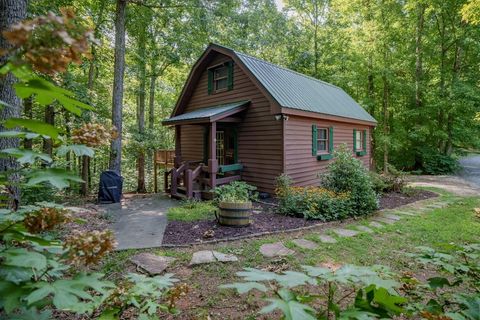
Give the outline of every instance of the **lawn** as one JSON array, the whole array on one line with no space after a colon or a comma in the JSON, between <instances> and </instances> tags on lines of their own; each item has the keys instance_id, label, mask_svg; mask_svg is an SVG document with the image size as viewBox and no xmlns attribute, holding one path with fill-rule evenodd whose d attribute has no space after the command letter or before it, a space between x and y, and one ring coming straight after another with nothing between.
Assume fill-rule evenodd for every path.
<instances>
[{"instance_id":1,"label":"lawn","mask_svg":"<svg viewBox=\"0 0 480 320\"><path fill-rule=\"evenodd\" d=\"M194 201L189 200L183 201L180 206L170 208L167 212L167 217L169 221L194 221L199 220L212 219L215 217L214 212L216 208L210 201Z\"/></svg>"},{"instance_id":2,"label":"lawn","mask_svg":"<svg viewBox=\"0 0 480 320\"><path fill-rule=\"evenodd\" d=\"M480 219L475 216L474 208L480 207L480 197L459 198L441 191L441 197L432 201L448 201L450 206L440 209L434 209L416 216L406 217L394 224L377 230L372 234L364 233L352 238L337 238L338 242L334 244L319 243L317 234L314 230L297 234L281 235L214 245L180 249L155 249L150 251L160 255L174 256L178 259L169 272L175 273L178 278L190 285L191 291L179 307L184 309L180 318L219 319L258 319L257 311L264 305L257 292L239 296L231 290L218 289L219 285L240 280L234 274L245 266L277 271L287 270L298 270L301 265L338 264L347 264L365 265L382 264L399 273L406 271L412 272L422 279L429 271L418 267L406 254L414 252L416 246L428 246L438 249L450 250L449 244L463 244L480 242ZM239 261L234 263L202 265L191 268L187 266L193 252L203 249L213 249L227 253L238 255ZM129 251L111 254L102 268L113 277L132 268L126 263L127 258L136 251ZM262 256L257 249L263 244L280 241L296 251L295 255L283 258L269 259ZM298 236L318 242L319 246L316 250L304 250L295 246L291 241ZM355 224L366 224L365 220L358 220L342 227L348 228ZM190 214L189 219L196 219L201 213ZM268 315L265 319L272 319Z\"/></svg>"}]
</instances>

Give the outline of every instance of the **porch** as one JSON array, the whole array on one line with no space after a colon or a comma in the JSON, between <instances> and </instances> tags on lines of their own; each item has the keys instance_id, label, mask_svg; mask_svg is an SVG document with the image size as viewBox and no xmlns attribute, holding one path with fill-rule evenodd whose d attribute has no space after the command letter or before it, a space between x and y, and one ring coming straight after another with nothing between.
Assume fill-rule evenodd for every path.
<instances>
[{"instance_id":1,"label":"porch","mask_svg":"<svg viewBox=\"0 0 480 320\"><path fill-rule=\"evenodd\" d=\"M213 195L212 191L215 187L241 179L243 166L238 159L238 127L242 120L242 114L247 108L250 101L237 102L204 108L176 116L164 121L164 125L175 126L175 146L174 167L164 173L164 189L172 198L183 199L211 199ZM182 159L182 128L186 125L201 126L203 134L202 145L203 159L187 160Z\"/></svg>"}]
</instances>

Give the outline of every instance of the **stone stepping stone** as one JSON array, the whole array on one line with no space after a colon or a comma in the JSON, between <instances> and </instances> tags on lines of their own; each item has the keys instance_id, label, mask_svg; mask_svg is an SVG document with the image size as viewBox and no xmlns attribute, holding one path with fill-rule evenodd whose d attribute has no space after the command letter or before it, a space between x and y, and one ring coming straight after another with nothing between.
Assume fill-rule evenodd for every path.
<instances>
[{"instance_id":1,"label":"stone stepping stone","mask_svg":"<svg viewBox=\"0 0 480 320\"><path fill-rule=\"evenodd\" d=\"M319 237L319 238L322 243L337 243L337 240L334 238L328 235L322 234L321 234L317 236Z\"/></svg>"},{"instance_id":2,"label":"stone stepping stone","mask_svg":"<svg viewBox=\"0 0 480 320\"><path fill-rule=\"evenodd\" d=\"M201 250L203 251L198 251L194 253L193 254L190 263L191 266L195 265L211 263L218 262L233 262L238 261L238 258L234 255L229 254L225 254L215 251L205 250Z\"/></svg>"},{"instance_id":3,"label":"stone stepping stone","mask_svg":"<svg viewBox=\"0 0 480 320\"><path fill-rule=\"evenodd\" d=\"M396 211L395 214L398 214L410 216L415 216L415 213L407 211Z\"/></svg>"},{"instance_id":4,"label":"stone stepping stone","mask_svg":"<svg viewBox=\"0 0 480 320\"><path fill-rule=\"evenodd\" d=\"M371 226L375 228L383 228L384 226L385 225L378 223L380 222L372 221L368 224Z\"/></svg>"},{"instance_id":5,"label":"stone stepping stone","mask_svg":"<svg viewBox=\"0 0 480 320\"><path fill-rule=\"evenodd\" d=\"M163 256L159 256L149 253L140 253L131 257L129 260L139 268L144 271L150 275L158 275L165 271L170 264L175 260L175 258Z\"/></svg>"},{"instance_id":6,"label":"stone stepping stone","mask_svg":"<svg viewBox=\"0 0 480 320\"><path fill-rule=\"evenodd\" d=\"M437 209L445 207L443 204L431 204L426 206L428 208L430 208Z\"/></svg>"},{"instance_id":7,"label":"stone stepping stone","mask_svg":"<svg viewBox=\"0 0 480 320\"><path fill-rule=\"evenodd\" d=\"M316 243L309 240L303 239L295 239L291 241L297 246L304 249L308 249L313 250L317 248L318 246Z\"/></svg>"},{"instance_id":8,"label":"stone stepping stone","mask_svg":"<svg viewBox=\"0 0 480 320\"><path fill-rule=\"evenodd\" d=\"M339 228L337 229L333 229L332 231L336 233L338 235L342 237L351 237L355 236L360 232L348 229L343 229Z\"/></svg>"},{"instance_id":9,"label":"stone stepping stone","mask_svg":"<svg viewBox=\"0 0 480 320\"><path fill-rule=\"evenodd\" d=\"M401 219L402 217L397 215L391 214L387 214L385 213L380 216L388 219L397 221Z\"/></svg>"},{"instance_id":10,"label":"stone stepping stone","mask_svg":"<svg viewBox=\"0 0 480 320\"><path fill-rule=\"evenodd\" d=\"M364 232L368 233L372 233L375 231L373 230L368 227L361 225L358 226L356 226L357 229Z\"/></svg>"},{"instance_id":11,"label":"stone stepping stone","mask_svg":"<svg viewBox=\"0 0 480 320\"><path fill-rule=\"evenodd\" d=\"M384 217L379 216L381 217L377 217L373 218L374 221L381 222L387 224L393 224L397 221L396 220L392 220Z\"/></svg>"},{"instance_id":12,"label":"stone stepping stone","mask_svg":"<svg viewBox=\"0 0 480 320\"><path fill-rule=\"evenodd\" d=\"M291 255L295 253L296 252L284 246L285 245L281 242L277 242L275 243L267 244L263 244L260 248L259 250L262 255L266 257L270 257L284 256Z\"/></svg>"}]
</instances>

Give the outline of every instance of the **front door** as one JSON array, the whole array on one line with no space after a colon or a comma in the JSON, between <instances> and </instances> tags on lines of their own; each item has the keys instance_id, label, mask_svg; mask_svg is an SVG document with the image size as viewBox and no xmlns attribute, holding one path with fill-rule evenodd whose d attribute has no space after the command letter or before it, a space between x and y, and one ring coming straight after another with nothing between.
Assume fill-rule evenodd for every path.
<instances>
[{"instance_id":1,"label":"front door","mask_svg":"<svg viewBox=\"0 0 480 320\"><path fill-rule=\"evenodd\" d=\"M237 162L237 153L238 149L237 136L236 128L226 127L224 128L220 128L216 133L216 154L217 160L219 165L226 165L233 164Z\"/></svg>"}]
</instances>

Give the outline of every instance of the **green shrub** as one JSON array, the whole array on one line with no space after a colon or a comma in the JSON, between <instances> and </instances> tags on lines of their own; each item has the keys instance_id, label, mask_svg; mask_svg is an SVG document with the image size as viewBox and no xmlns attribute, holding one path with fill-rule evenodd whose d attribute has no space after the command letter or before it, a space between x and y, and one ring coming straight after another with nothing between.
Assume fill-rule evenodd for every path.
<instances>
[{"instance_id":1,"label":"green shrub","mask_svg":"<svg viewBox=\"0 0 480 320\"><path fill-rule=\"evenodd\" d=\"M369 172L369 176L372 183L373 188L377 194L388 192L403 192L406 184L406 174L402 171L397 169L393 166L389 164L388 167L388 173L384 173L380 174L373 172Z\"/></svg>"},{"instance_id":2,"label":"green shrub","mask_svg":"<svg viewBox=\"0 0 480 320\"><path fill-rule=\"evenodd\" d=\"M286 175L283 174L277 178L277 184L276 193L279 200L279 212L286 215L292 215L298 217L302 217L306 219L315 219L323 221L329 221L347 218L351 213L351 205L349 195L346 193L337 194L324 188L316 187L295 187L291 186L291 179Z\"/></svg>"},{"instance_id":3,"label":"green shrub","mask_svg":"<svg viewBox=\"0 0 480 320\"><path fill-rule=\"evenodd\" d=\"M225 202L242 203L257 199L256 198L256 187L250 185L245 182L241 181L234 181L228 184L223 185L214 189L216 202Z\"/></svg>"},{"instance_id":4,"label":"green shrub","mask_svg":"<svg viewBox=\"0 0 480 320\"><path fill-rule=\"evenodd\" d=\"M425 151L422 155L422 161L423 171L425 174L436 175L444 175L453 173L457 171L459 167L457 159L452 156L444 155L434 151L429 152Z\"/></svg>"},{"instance_id":5,"label":"green shrub","mask_svg":"<svg viewBox=\"0 0 480 320\"><path fill-rule=\"evenodd\" d=\"M354 216L364 215L372 212L378 208L378 200L377 195L373 189L373 185L367 170L360 161L354 158L351 151L345 145L341 145L334 152L334 160L328 165L328 169L326 173L320 175L322 186L336 193L349 193Z\"/></svg>"}]
</instances>

